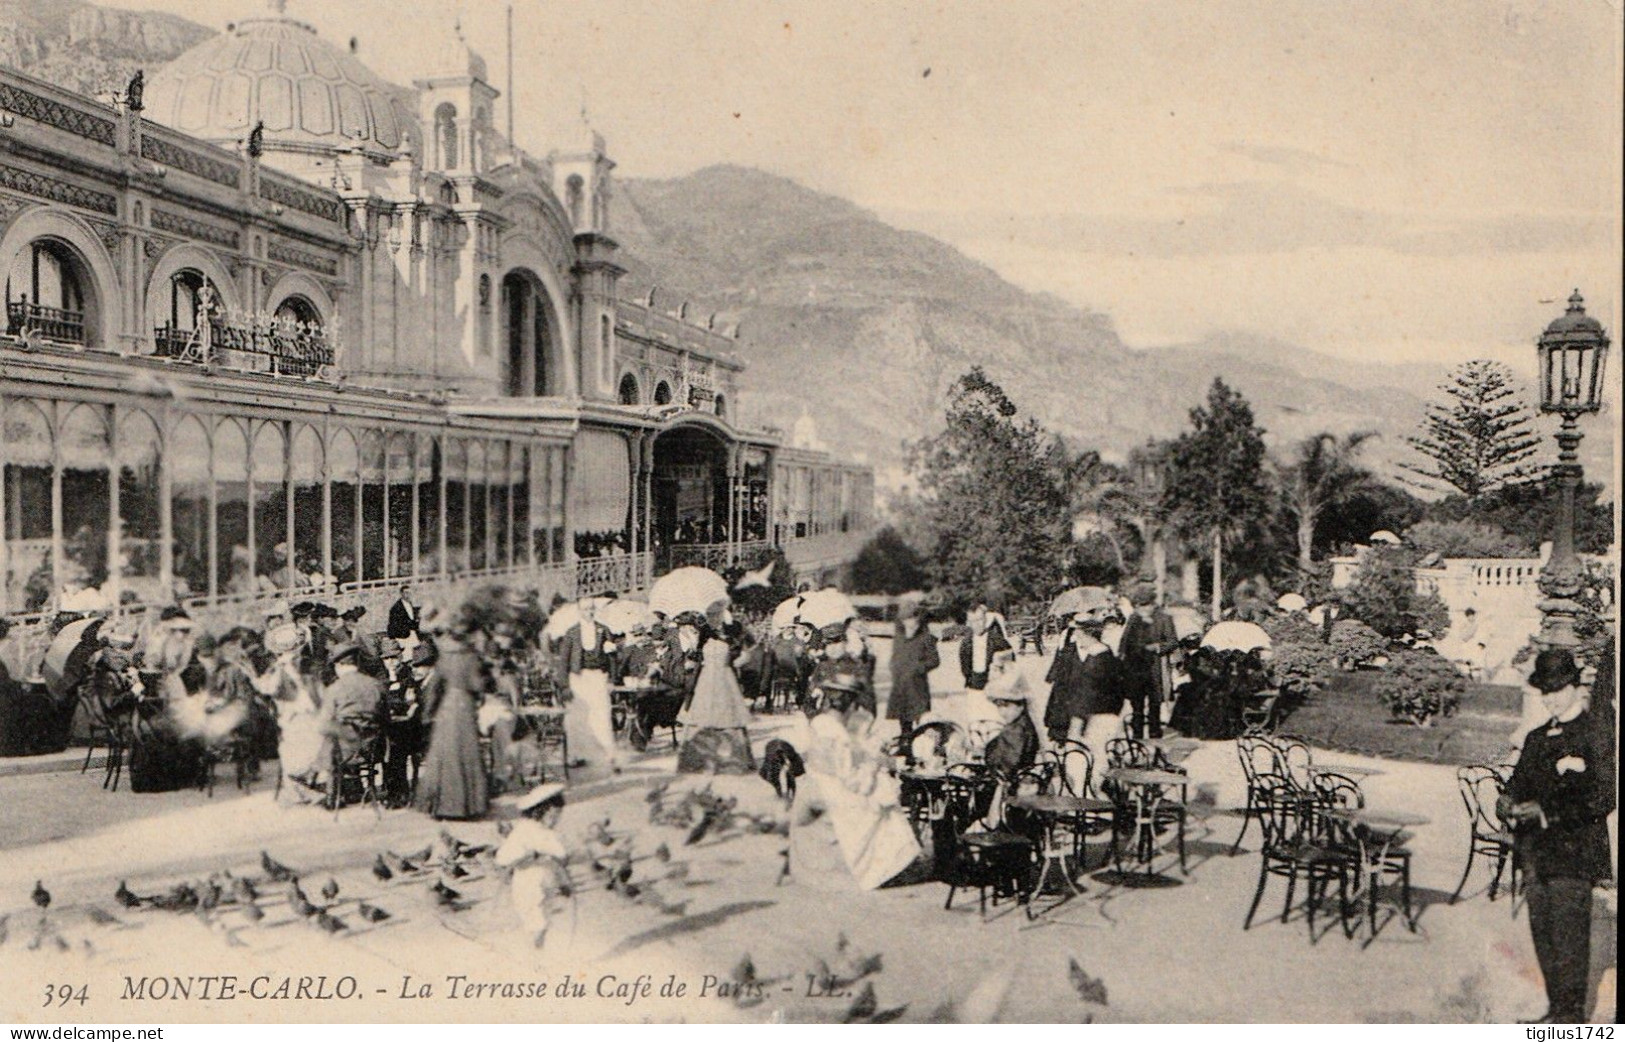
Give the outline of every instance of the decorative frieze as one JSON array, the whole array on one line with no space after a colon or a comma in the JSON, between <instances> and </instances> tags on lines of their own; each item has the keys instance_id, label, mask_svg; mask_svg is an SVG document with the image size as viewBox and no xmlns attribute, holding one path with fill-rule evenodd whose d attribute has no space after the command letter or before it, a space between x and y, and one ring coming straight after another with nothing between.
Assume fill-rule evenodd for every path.
<instances>
[{"instance_id":1,"label":"decorative frieze","mask_svg":"<svg viewBox=\"0 0 1625 1042\"><path fill-rule=\"evenodd\" d=\"M338 273L338 262L332 257L312 251L301 249L285 242L272 239L267 246L267 255L269 259L298 268L314 271L334 278Z\"/></svg>"},{"instance_id":2,"label":"decorative frieze","mask_svg":"<svg viewBox=\"0 0 1625 1042\"><path fill-rule=\"evenodd\" d=\"M236 188L239 184L240 167L230 162L211 157L175 144L162 138L147 134L141 138L141 153L144 158L225 186Z\"/></svg>"},{"instance_id":3,"label":"decorative frieze","mask_svg":"<svg viewBox=\"0 0 1625 1042\"><path fill-rule=\"evenodd\" d=\"M324 197L275 179L262 177L259 184L259 193L262 198L337 224L345 223L345 206L339 199Z\"/></svg>"},{"instance_id":4,"label":"decorative frieze","mask_svg":"<svg viewBox=\"0 0 1625 1042\"><path fill-rule=\"evenodd\" d=\"M240 249L241 236L238 230L155 208L152 212L151 223L154 228L190 239L206 242L232 250Z\"/></svg>"},{"instance_id":5,"label":"decorative frieze","mask_svg":"<svg viewBox=\"0 0 1625 1042\"><path fill-rule=\"evenodd\" d=\"M12 115L19 116L110 146L115 144L115 122L111 119L82 110L34 93L14 84L0 82L0 107Z\"/></svg>"},{"instance_id":6,"label":"decorative frieze","mask_svg":"<svg viewBox=\"0 0 1625 1042\"><path fill-rule=\"evenodd\" d=\"M29 171L0 164L0 188L5 188L70 206L116 216L118 208L116 196Z\"/></svg>"}]
</instances>

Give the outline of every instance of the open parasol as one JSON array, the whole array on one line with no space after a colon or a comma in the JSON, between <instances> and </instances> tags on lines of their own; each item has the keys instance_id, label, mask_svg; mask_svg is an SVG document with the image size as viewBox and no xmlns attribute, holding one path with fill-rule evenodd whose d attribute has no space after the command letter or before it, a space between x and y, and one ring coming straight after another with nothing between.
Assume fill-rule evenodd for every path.
<instances>
[{"instance_id":1,"label":"open parasol","mask_svg":"<svg viewBox=\"0 0 1625 1042\"><path fill-rule=\"evenodd\" d=\"M1280 596L1275 604L1277 608L1286 612L1296 612L1303 611L1308 608L1308 602L1300 593L1290 592Z\"/></svg>"},{"instance_id":2,"label":"open parasol","mask_svg":"<svg viewBox=\"0 0 1625 1042\"><path fill-rule=\"evenodd\" d=\"M640 626L647 627L654 622L654 614L649 605L641 601L630 599L617 599L600 608L595 617L612 632L623 635Z\"/></svg>"},{"instance_id":3,"label":"open parasol","mask_svg":"<svg viewBox=\"0 0 1625 1042\"><path fill-rule=\"evenodd\" d=\"M1205 625L1205 620L1200 612L1195 608L1176 605L1166 609L1167 614L1173 623L1178 640L1201 636Z\"/></svg>"},{"instance_id":4,"label":"open parasol","mask_svg":"<svg viewBox=\"0 0 1625 1042\"><path fill-rule=\"evenodd\" d=\"M816 628L820 628L841 623L857 616L856 609L848 597L833 586L806 594L799 612L799 620Z\"/></svg>"},{"instance_id":5,"label":"open parasol","mask_svg":"<svg viewBox=\"0 0 1625 1042\"><path fill-rule=\"evenodd\" d=\"M63 689L63 685L74 677L83 674L83 659L94 649L97 636L105 619L99 617L78 620L68 623L54 636L41 662L40 672L46 683L47 689L54 698L61 699L71 693Z\"/></svg>"},{"instance_id":6,"label":"open parasol","mask_svg":"<svg viewBox=\"0 0 1625 1042\"><path fill-rule=\"evenodd\" d=\"M1202 641L1202 646L1221 651L1226 650L1248 651L1271 648L1271 641L1267 633L1259 626L1253 623L1233 620L1218 623L1207 632Z\"/></svg>"},{"instance_id":7,"label":"open parasol","mask_svg":"<svg viewBox=\"0 0 1625 1042\"><path fill-rule=\"evenodd\" d=\"M799 616L800 609L805 599L803 595L798 594L785 600L774 609L771 618L772 629L776 632L794 626L800 621Z\"/></svg>"},{"instance_id":8,"label":"open parasol","mask_svg":"<svg viewBox=\"0 0 1625 1042\"><path fill-rule=\"evenodd\" d=\"M549 639L560 639L574 626L580 622L579 602L569 602L556 609L548 619L543 631ZM607 598L594 597L587 599L601 611L612 602Z\"/></svg>"},{"instance_id":9,"label":"open parasol","mask_svg":"<svg viewBox=\"0 0 1625 1042\"><path fill-rule=\"evenodd\" d=\"M1055 617L1077 614L1096 608L1111 607L1115 601L1105 588L1097 586L1080 586L1066 591L1056 597L1050 606L1048 614Z\"/></svg>"},{"instance_id":10,"label":"open parasol","mask_svg":"<svg viewBox=\"0 0 1625 1042\"><path fill-rule=\"evenodd\" d=\"M716 604L729 600L729 585L723 577L710 569L694 566L679 568L656 580L649 592L649 607L669 619L686 612L704 614Z\"/></svg>"}]
</instances>

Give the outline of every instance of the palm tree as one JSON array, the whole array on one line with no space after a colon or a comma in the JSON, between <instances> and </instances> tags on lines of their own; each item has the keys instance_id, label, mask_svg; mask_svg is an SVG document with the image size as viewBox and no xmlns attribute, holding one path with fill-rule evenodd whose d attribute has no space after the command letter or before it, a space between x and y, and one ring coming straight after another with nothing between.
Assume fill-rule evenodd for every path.
<instances>
[{"instance_id":1,"label":"palm tree","mask_svg":"<svg viewBox=\"0 0 1625 1042\"><path fill-rule=\"evenodd\" d=\"M1306 570L1313 564L1313 543L1319 521L1328 508L1344 500L1373 481L1371 473L1358 463L1357 458L1364 442L1379 436L1376 431L1357 431L1340 437L1323 431L1296 443L1290 463L1275 465L1285 511L1296 519L1298 559L1299 568Z\"/></svg>"}]
</instances>

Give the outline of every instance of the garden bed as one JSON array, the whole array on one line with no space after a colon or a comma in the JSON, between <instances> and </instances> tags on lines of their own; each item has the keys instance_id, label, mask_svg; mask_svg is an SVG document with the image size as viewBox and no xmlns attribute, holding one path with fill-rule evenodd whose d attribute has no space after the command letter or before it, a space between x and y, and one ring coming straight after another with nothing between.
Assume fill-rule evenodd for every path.
<instances>
[{"instance_id":1,"label":"garden bed","mask_svg":"<svg viewBox=\"0 0 1625 1042\"><path fill-rule=\"evenodd\" d=\"M1496 763L1504 759L1510 748L1508 736L1516 727L1522 710L1522 691L1505 685L1469 684L1455 716L1434 719L1427 728L1393 720L1373 688L1377 674L1374 670L1338 674L1326 689L1293 707L1276 730L1301 736L1315 746L1364 755L1439 764Z\"/></svg>"}]
</instances>

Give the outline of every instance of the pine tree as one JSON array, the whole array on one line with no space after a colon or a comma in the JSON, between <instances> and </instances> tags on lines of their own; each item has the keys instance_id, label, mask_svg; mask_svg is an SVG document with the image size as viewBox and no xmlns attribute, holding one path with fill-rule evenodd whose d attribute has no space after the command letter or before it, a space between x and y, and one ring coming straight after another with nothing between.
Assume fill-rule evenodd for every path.
<instances>
[{"instance_id":1,"label":"pine tree","mask_svg":"<svg viewBox=\"0 0 1625 1042\"><path fill-rule=\"evenodd\" d=\"M921 491L920 501L933 542L926 566L935 586L959 607L981 599L998 607L1052 595L1062 576L1062 553L1070 521L1062 479L1065 462L1057 442L1033 419L1016 420L1017 407L978 365L959 379L951 389L944 431L909 445L910 466Z\"/></svg>"},{"instance_id":2,"label":"pine tree","mask_svg":"<svg viewBox=\"0 0 1625 1042\"><path fill-rule=\"evenodd\" d=\"M1406 441L1424 459L1400 466L1420 480L1411 483L1438 491L1452 488L1473 502L1494 490L1531 479L1539 470L1527 464L1542 441L1534 429L1534 414L1522 399L1510 368L1500 362L1480 359L1459 365L1439 388L1443 397L1429 402L1419 433Z\"/></svg>"}]
</instances>

